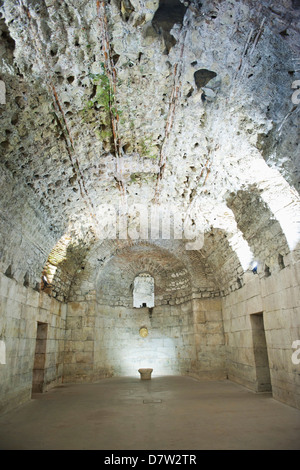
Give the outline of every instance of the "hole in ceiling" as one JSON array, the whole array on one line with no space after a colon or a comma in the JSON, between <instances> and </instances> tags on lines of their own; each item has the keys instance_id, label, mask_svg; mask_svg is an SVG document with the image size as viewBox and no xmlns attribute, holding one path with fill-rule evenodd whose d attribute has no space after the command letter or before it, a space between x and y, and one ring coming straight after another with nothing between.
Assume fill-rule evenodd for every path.
<instances>
[{"instance_id":1,"label":"hole in ceiling","mask_svg":"<svg viewBox=\"0 0 300 470\"><path fill-rule=\"evenodd\" d=\"M131 0L118 0L117 2L119 10L120 10L123 21L128 22L132 13L135 11L133 6L130 1Z\"/></svg>"},{"instance_id":2,"label":"hole in ceiling","mask_svg":"<svg viewBox=\"0 0 300 470\"><path fill-rule=\"evenodd\" d=\"M11 52L13 52L15 48L15 43L14 39L10 36L10 33L8 28L4 20L5 19L0 19L0 30L1 44L2 44Z\"/></svg>"},{"instance_id":3,"label":"hole in ceiling","mask_svg":"<svg viewBox=\"0 0 300 470\"><path fill-rule=\"evenodd\" d=\"M203 87L212 79L218 75L214 72L206 69L198 69L194 74L194 79L198 90Z\"/></svg>"},{"instance_id":4,"label":"hole in ceiling","mask_svg":"<svg viewBox=\"0 0 300 470\"><path fill-rule=\"evenodd\" d=\"M170 32L175 24L183 25L183 20L187 7L178 0L160 0L159 7L156 12L152 20L152 25L155 31L158 35L162 35L165 43L166 49L166 53L169 53L170 49L176 44L176 40Z\"/></svg>"}]
</instances>

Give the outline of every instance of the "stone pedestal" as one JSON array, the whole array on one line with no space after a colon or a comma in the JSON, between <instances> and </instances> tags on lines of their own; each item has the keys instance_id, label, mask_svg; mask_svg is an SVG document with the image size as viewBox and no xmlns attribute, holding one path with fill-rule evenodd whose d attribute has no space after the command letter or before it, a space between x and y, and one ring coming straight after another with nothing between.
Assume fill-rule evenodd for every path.
<instances>
[{"instance_id":1,"label":"stone pedestal","mask_svg":"<svg viewBox=\"0 0 300 470\"><path fill-rule=\"evenodd\" d=\"M141 380L150 380L151 378L151 374L153 370L154 369L148 368L142 368L138 370L141 376Z\"/></svg>"}]
</instances>

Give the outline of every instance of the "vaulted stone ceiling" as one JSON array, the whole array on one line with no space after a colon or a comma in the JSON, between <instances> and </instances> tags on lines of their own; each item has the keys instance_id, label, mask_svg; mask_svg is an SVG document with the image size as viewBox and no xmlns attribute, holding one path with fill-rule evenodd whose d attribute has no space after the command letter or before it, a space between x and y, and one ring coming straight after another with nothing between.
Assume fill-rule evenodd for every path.
<instances>
[{"instance_id":1,"label":"vaulted stone ceiling","mask_svg":"<svg viewBox=\"0 0 300 470\"><path fill-rule=\"evenodd\" d=\"M215 293L239 287L253 257L272 270L278 268L278 256L284 257L297 246L300 170L298 143L299 108L293 87L299 76L300 53L299 34L300 5L298 1L250 1L110 0L105 1L49 0L2 0L0 10L1 49L0 78L6 85L6 104L1 103L0 156L1 176L0 261L2 271L31 286L39 285L43 270L54 285L52 293L62 300L79 297L95 290L98 280L119 270L134 273L151 270L162 280L161 288L170 288L162 279L180 279L173 289L181 296L203 290ZM142 242L131 236L139 225L141 217L133 209L135 203L150 211L156 206L179 216L205 235L198 249L187 249L187 233L180 239L145 236ZM127 215L129 237L121 237L118 226L114 235L106 236L121 208ZM246 248L251 254L243 260Z\"/></svg>"}]
</instances>

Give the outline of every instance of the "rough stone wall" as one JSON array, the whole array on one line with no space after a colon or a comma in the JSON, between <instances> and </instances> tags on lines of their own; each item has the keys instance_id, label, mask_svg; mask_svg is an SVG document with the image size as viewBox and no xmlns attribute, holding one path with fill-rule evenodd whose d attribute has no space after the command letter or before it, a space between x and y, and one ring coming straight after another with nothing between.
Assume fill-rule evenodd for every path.
<instances>
[{"instance_id":1,"label":"rough stone wall","mask_svg":"<svg viewBox=\"0 0 300 470\"><path fill-rule=\"evenodd\" d=\"M209 236L205 239L203 251L189 251L185 249L185 243L177 240L158 240L126 242L120 243L114 239L88 246L87 241L83 239L82 244L72 245L71 238L62 238L50 254L45 268L52 287L46 291L60 300L71 301L77 301L90 300L96 298L99 303L132 306L132 289L135 276L142 272L149 272L155 279L155 291L156 303L171 304L184 302L191 298L191 293L208 297L220 296L219 286L216 282L216 276L219 272L221 260L226 257L232 261L233 257L236 263L228 263L231 270L227 277L225 268L219 275L218 280L222 278L224 284L228 278L235 280L237 269L241 269L239 261L236 257L224 234L224 243L218 245L218 236L212 243ZM207 253L212 254L208 263L206 259Z\"/></svg>"},{"instance_id":2,"label":"rough stone wall","mask_svg":"<svg viewBox=\"0 0 300 470\"><path fill-rule=\"evenodd\" d=\"M70 301L68 304L66 353L64 370L65 380L94 380L98 377L127 374L135 374L139 367L147 367L142 361L149 361L149 367L153 366L158 374L187 374L206 377L224 378L226 374L223 354L224 340L220 300L215 300L216 290L211 282L207 281L205 273L202 272L203 283L198 293L193 292L188 270L177 256L156 244L138 243L117 252L103 268L98 266L99 274L92 270L88 279L81 279L83 284L76 283L76 291L81 293L88 287L87 295L78 295L80 301ZM146 308L133 308L133 296L134 280L138 274L147 272L154 277L154 307L150 309ZM139 330L144 324L149 330L149 335L146 339L139 337ZM201 271L202 263L196 270ZM218 353L214 350L218 344ZM91 260L95 261L95 253ZM191 258L191 264L196 261Z\"/></svg>"},{"instance_id":3,"label":"rough stone wall","mask_svg":"<svg viewBox=\"0 0 300 470\"><path fill-rule=\"evenodd\" d=\"M142 367L153 367L155 375L173 374L174 375L187 372L191 366L193 343L193 326L191 306L155 307L150 312L148 308L135 309L122 307L98 305L89 305L71 302L68 307L67 328L67 338L73 338L65 343L67 350L71 349L65 358L64 375L64 381L71 380L94 380L105 376L116 375L138 375L138 369ZM139 335L139 329L147 326L149 334L144 338ZM80 328L80 324L84 325L87 323L94 326Z\"/></svg>"},{"instance_id":4,"label":"rough stone wall","mask_svg":"<svg viewBox=\"0 0 300 470\"><path fill-rule=\"evenodd\" d=\"M279 272L267 278L249 274L250 278L243 288L224 297L222 301L222 305L226 346L226 358L228 378L238 382L256 391L260 390L260 383L258 375L258 364L255 355L255 350L253 342L253 326L250 318L252 314L263 313L265 335L270 369L272 394L275 398L292 406L300 408L299 381L299 364L293 364L292 355L295 350L292 346L293 342L299 339L300 333L300 322L299 272L300 267L299 262L284 268Z\"/></svg>"},{"instance_id":5,"label":"rough stone wall","mask_svg":"<svg viewBox=\"0 0 300 470\"><path fill-rule=\"evenodd\" d=\"M102 305L92 302L72 302L68 304L66 339L66 351L64 363L64 381L92 381L105 377L115 375L131 375L138 376L138 368L149 367L154 368L153 375L177 374L192 375L196 377L222 379L226 378L224 355L224 339L220 301L207 299L190 301L179 305L161 305L150 309L146 308L126 308L122 306L114 306ZM148 330L148 337L140 337L139 330L145 326Z\"/></svg>"},{"instance_id":6,"label":"rough stone wall","mask_svg":"<svg viewBox=\"0 0 300 470\"><path fill-rule=\"evenodd\" d=\"M138 375L138 369L144 367L152 367L154 375L174 375L187 373L191 368L191 362L193 355L193 328L191 304L185 304L180 306L166 306L154 307L151 312L147 309L121 309L103 306L100 310L104 327L101 333L102 341L106 348L106 355L108 363L116 375ZM139 329L144 326L148 328L148 336L144 338L139 335Z\"/></svg>"},{"instance_id":7,"label":"rough stone wall","mask_svg":"<svg viewBox=\"0 0 300 470\"><path fill-rule=\"evenodd\" d=\"M49 252L56 241L57 232L52 227L44 213L40 209L37 201L29 194L29 190L18 185L10 173L0 164L0 181L2 192L0 203L0 268L3 273L8 272L10 276L17 280L21 284L30 285L30 287L39 289L41 280L41 275L43 267L47 260Z\"/></svg>"},{"instance_id":8,"label":"rough stone wall","mask_svg":"<svg viewBox=\"0 0 300 470\"><path fill-rule=\"evenodd\" d=\"M196 353L196 358L192 368L193 374L197 377L222 380L227 378L226 363L224 330L223 326L222 307L221 299L194 299L192 302L193 307L194 325L194 341Z\"/></svg>"},{"instance_id":9,"label":"rough stone wall","mask_svg":"<svg viewBox=\"0 0 300 470\"><path fill-rule=\"evenodd\" d=\"M6 343L6 364L0 364L0 411L7 411L30 399L33 383L33 371L35 359L37 328L37 322L48 323L47 341L45 355L43 392L57 384L61 383L63 374L63 364L66 309L66 305L62 304L45 294L36 292L32 288L19 285L16 281L0 274L0 339Z\"/></svg>"},{"instance_id":10,"label":"rough stone wall","mask_svg":"<svg viewBox=\"0 0 300 470\"><path fill-rule=\"evenodd\" d=\"M0 8L0 78L6 86L6 104L1 103L0 156L1 199L0 204L0 270L7 275L0 278L16 287L4 293L2 324L9 325L9 348L18 363L4 379L8 398L14 388L28 397L33 359L34 332L31 321L24 323L22 315L31 307L31 295L43 305L34 304L29 313L51 325L48 333L62 335L63 321L57 312L67 307L51 300L46 293L68 304L64 373L68 380L91 380L123 371L114 340L114 327L123 346L132 337L135 348L148 343L136 336L140 318L132 306L131 284L138 272L149 271L157 283L153 344L159 347L164 370L200 374L222 373L224 347L218 299L222 294L228 375L253 389L258 389L258 375L250 314L263 312L274 396L290 404L298 403L298 366L291 366L287 358L291 351L286 342L298 335L298 300L295 284L299 255L299 210L298 105L292 101L293 83L297 79L299 2L290 0L276 1L187 1L185 6L178 0L84 2L20 1L2 0ZM103 230L110 220L101 205L125 202L130 205L138 201L147 205L153 201L199 215L205 234L203 250L187 252L184 243L172 240L140 243L102 239ZM243 240L259 263L258 276L249 280L249 265L242 266L239 249ZM53 347L59 356L59 373L55 375L50 354L46 377L50 382L61 376L61 344L53 341ZM38 289L43 268L53 286L40 295L30 287ZM164 14L164 5L177 5L176 24ZM30 354L14 347L17 336L21 348L29 343ZM214 366L213 349L216 345L219 353ZM291 246L291 230L298 245ZM170 363L164 362L166 353L172 358ZM16 304L11 317L10 302ZM136 221L131 219L131 228L136 228ZM182 357L176 356L176 345ZM0 364L1 372L9 370Z\"/></svg>"},{"instance_id":11,"label":"rough stone wall","mask_svg":"<svg viewBox=\"0 0 300 470\"><path fill-rule=\"evenodd\" d=\"M155 306L156 305L186 301L191 292L191 280L190 275L183 262L179 258L168 251L154 244L148 243L142 243L131 246L119 251L103 268L95 272L94 288L96 292L97 301L101 304L133 306L133 298L132 294L134 285L134 280L137 275L144 272L150 274L154 279Z\"/></svg>"},{"instance_id":12,"label":"rough stone wall","mask_svg":"<svg viewBox=\"0 0 300 470\"><path fill-rule=\"evenodd\" d=\"M296 3L286 0L280 7L274 2L197 2L172 2L181 11L180 15L168 19L164 13L165 1L132 2L129 9L119 1L52 4L48 2L38 4L23 0L20 4L5 0L1 8L1 27L3 56L0 70L7 89L7 104L1 107L3 122L1 130L1 160L17 186L28 187L29 207L35 207L45 215L44 225L58 231L50 248L47 243L47 254L70 227L74 230L73 246L77 246L80 231L81 240L93 233L97 239L101 236L102 216L99 208L104 203L117 203L125 193L128 204L138 201L147 204L156 196L161 203L169 203L187 211L195 204L206 224L206 231L223 228L232 236L233 230L226 215L228 191L251 191L255 184L259 191L273 184L275 174L277 189L281 192L285 184L283 176L296 188L298 183L297 162L297 108L291 101L292 85L297 76L294 66L298 51L296 38L299 9ZM57 289L52 291L59 300L68 298L71 284L76 283L77 266L71 259L62 274L57 268ZM41 266L29 266L28 277L34 279ZM232 287L238 276L227 273L226 280ZM9 245L8 259L15 253L14 247ZM84 252L78 255L78 264L86 256ZM107 54L112 61L109 68L105 61ZM81 293L71 299L78 300L85 294ZM220 256L227 257L224 246ZM264 217L259 209L257 217Z\"/></svg>"},{"instance_id":13,"label":"rough stone wall","mask_svg":"<svg viewBox=\"0 0 300 470\"><path fill-rule=\"evenodd\" d=\"M82 264L76 262L76 255L70 258L59 265L59 277L54 273L53 284L60 286L62 277L67 279L71 272L75 273L69 291L65 293L67 301L83 302L97 299L98 303L105 305L119 305L131 308L133 304L133 290L135 277L140 273L149 273L154 279L155 305L172 305L184 303L193 298L214 298L220 296L219 284L216 284L215 278L221 279L225 285L228 278L236 280L236 268L241 269L240 264L226 238L221 236L225 242L218 244L218 236L213 243L205 240L205 250L199 252L195 251L186 251L183 244L175 244L172 240L167 243L163 243L156 240L151 242L136 242L130 245L125 244L119 248L111 242L110 248L100 245L92 249ZM222 270L223 256L229 256L226 266L230 266L230 274L226 277L226 269ZM72 271L62 269L69 264L75 263ZM205 259L209 252L209 264ZM212 265L214 269L208 267ZM231 261L235 260L236 264Z\"/></svg>"},{"instance_id":14,"label":"rough stone wall","mask_svg":"<svg viewBox=\"0 0 300 470\"><path fill-rule=\"evenodd\" d=\"M226 291L235 290L241 286L244 270L238 257L234 249L231 247L229 242L230 234L224 230L218 229L214 229L205 234L204 243L201 252L202 255L205 259L206 264L212 268L215 281L215 292L223 295Z\"/></svg>"},{"instance_id":15,"label":"rough stone wall","mask_svg":"<svg viewBox=\"0 0 300 470\"><path fill-rule=\"evenodd\" d=\"M280 7L274 2L200 2L190 2L183 18L172 28L173 46L166 52L165 35L153 27L153 19L160 2L134 2L125 18L118 1L105 2L104 11L97 11L97 2L53 4L45 1L39 5L24 0L21 5L5 0L1 8L6 24L5 56L1 63L1 72L7 87L7 105L1 109L4 124L1 139L5 162L17 181L30 187L56 227L66 228L66 220L76 224L76 218L88 230L99 230L98 207L104 202L117 201L122 187L131 203L138 198L149 203L156 191L162 202L174 203L187 209L198 196L204 201L208 194L216 206L224 202L224 192L231 189L238 190L255 182L260 186L270 179L269 174L256 171L256 164L260 163L267 170L269 166L280 173L294 186L298 185L297 135L297 107L291 102L292 84L298 76L295 67L298 52L296 38L299 9L295 3L286 0ZM113 137L112 121L107 110L107 80L114 76L116 89L111 105L118 116L117 149ZM106 51L114 64L115 75L102 69ZM107 31L103 31L103 13L107 18ZM203 208L205 215L209 220L209 210Z\"/></svg>"}]
</instances>

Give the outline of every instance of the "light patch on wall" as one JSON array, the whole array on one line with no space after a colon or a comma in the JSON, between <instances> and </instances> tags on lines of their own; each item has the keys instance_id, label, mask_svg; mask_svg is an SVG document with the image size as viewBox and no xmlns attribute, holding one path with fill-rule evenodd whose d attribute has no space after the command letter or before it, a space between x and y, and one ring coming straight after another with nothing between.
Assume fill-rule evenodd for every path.
<instances>
[{"instance_id":1,"label":"light patch on wall","mask_svg":"<svg viewBox=\"0 0 300 470\"><path fill-rule=\"evenodd\" d=\"M50 253L48 259L46 267L47 277L48 282L51 284L58 266L60 264L67 258L67 250L69 245L71 241L71 237L66 234L60 239Z\"/></svg>"},{"instance_id":2,"label":"light patch on wall","mask_svg":"<svg viewBox=\"0 0 300 470\"><path fill-rule=\"evenodd\" d=\"M4 341L2 340L0 340L0 364L6 364L6 346Z\"/></svg>"},{"instance_id":3,"label":"light patch on wall","mask_svg":"<svg viewBox=\"0 0 300 470\"><path fill-rule=\"evenodd\" d=\"M247 242L243 237L240 231L239 231L233 235L229 241L229 242L233 249L236 253L244 270L246 271L249 267L253 258L253 254Z\"/></svg>"},{"instance_id":4,"label":"light patch on wall","mask_svg":"<svg viewBox=\"0 0 300 470\"><path fill-rule=\"evenodd\" d=\"M277 169L269 167L264 160L258 159L253 167L255 170L255 174L253 174L253 180L257 179L257 186L261 193L261 198L267 205L273 214L275 218L280 224L290 250L294 250L299 242L300 240L300 201L299 194L295 189L290 186Z\"/></svg>"},{"instance_id":5,"label":"light patch on wall","mask_svg":"<svg viewBox=\"0 0 300 470\"><path fill-rule=\"evenodd\" d=\"M300 241L300 222L297 220L295 220L296 211L292 211L292 215L289 209L283 210L277 213L276 216L280 224L287 241L290 250L294 250L297 246Z\"/></svg>"},{"instance_id":6,"label":"light patch on wall","mask_svg":"<svg viewBox=\"0 0 300 470\"><path fill-rule=\"evenodd\" d=\"M133 308L139 308L146 307L150 308L154 307L154 280L149 274L143 273L138 276L134 279L133 300Z\"/></svg>"},{"instance_id":7,"label":"light patch on wall","mask_svg":"<svg viewBox=\"0 0 300 470\"><path fill-rule=\"evenodd\" d=\"M50 284L53 280L55 273L57 269L57 266L54 266L50 264L47 267L47 273L49 282Z\"/></svg>"},{"instance_id":8,"label":"light patch on wall","mask_svg":"<svg viewBox=\"0 0 300 470\"><path fill-rule=\"evenodd\" d=\"M290 187L287 183L277 171L271 170L269 168L269 172L272 172L274 181L272 187L266 187L261 196L264 201L268 206L280 224L287 241L290 250L294 250L300 241L300 200L298 192Z\"/></svg>"},{"instance_id":9,"label":"light patch on wall","mask_svg":"<svg viewBox=\"0 0 300 470\"><path fill-rule=\"evenodd\" d=\"M236 220L233 211L226 206L228 205L221 203L215 206L211 205L210 207L206 202L206 205L209 209L210 212L209 217L209 226L215 227L225 231L228 235L228 240L229 244L238 257L242 267L245 271L248 270L252 260L253 260L253 254L249 246L248 242L244 239L243 234L238 228Z\"/></svg>"},{"instance_id":10,"label":"light patch on wall","mask_svg":"<svg viewBox=\"0 0 300 470\"><path fill-rule=\"evenodd\" d=\"M148 338L140 338L135 341L133 346L132 342L127 344L123 343L119 350L120 372L122 375L133 376L139 376L138 369L143 368L152 368L153 370L152 376L165 375L176 375L179 371L176 366L178 362L176 354L176 349L174 339L165 337L157 338L151 338L151 331L147 337Z\"/></svg>"}]
</instances>

